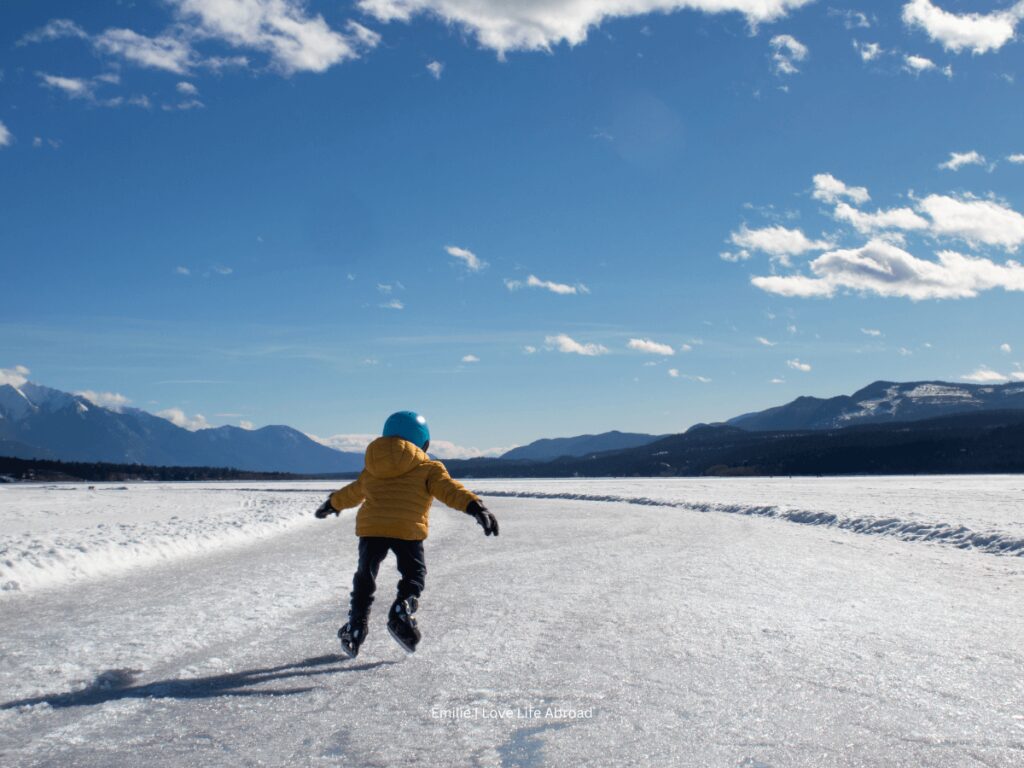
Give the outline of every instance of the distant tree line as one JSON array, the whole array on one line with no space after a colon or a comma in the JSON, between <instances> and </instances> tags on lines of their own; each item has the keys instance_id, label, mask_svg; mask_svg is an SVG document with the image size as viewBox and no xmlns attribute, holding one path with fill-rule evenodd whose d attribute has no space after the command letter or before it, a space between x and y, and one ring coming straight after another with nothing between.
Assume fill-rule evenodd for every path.
<instances>
[{"instance_id":1,"label":"distant tree line","mask_svg":"<svg viewBox=\"0 0 1024 768\"><path fill-rule=\"evenodd\" d=\"M66 462L62 461L0 457L0 479L8 481L78 481L101 482L150 481L282 480L301 479L306 476L287 473L269 472L252 472L220 467L149 466L138 464L117 464L98 462Z\"/></svg>"}]
</instances>

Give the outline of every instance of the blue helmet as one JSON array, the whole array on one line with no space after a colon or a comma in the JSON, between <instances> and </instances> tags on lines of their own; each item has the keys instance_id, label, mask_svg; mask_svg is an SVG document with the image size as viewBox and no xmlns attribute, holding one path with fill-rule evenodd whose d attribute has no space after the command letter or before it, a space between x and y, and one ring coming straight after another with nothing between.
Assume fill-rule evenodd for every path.
<instances>
[{"instance_id":1,"label":"blue helmet","mask_svg":"<svg viewBox=\"0 0 1024 768\"><path fill-rule=\"evenodd\" d=\"M423 450L427 450L430 440L430 433L425 417L411 411L400 411L389 416L385 423L382 434L385 437L399 437L417 446Z\"/></svg>"}]
</instances>

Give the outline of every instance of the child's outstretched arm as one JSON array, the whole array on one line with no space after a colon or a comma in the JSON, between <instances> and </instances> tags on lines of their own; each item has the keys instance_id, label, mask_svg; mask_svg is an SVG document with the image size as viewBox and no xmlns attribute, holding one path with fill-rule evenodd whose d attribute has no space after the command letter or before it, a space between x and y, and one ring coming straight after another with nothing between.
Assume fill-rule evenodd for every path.
<instances>
[{"instance_id":1,"label":"child's outstretched arm","mask_svg":"<svg viewBox=\"0 0 1024 768\"><path fill-rule=\"evenodd\" d=\"M435 462L435 466L428 478L427 487L430 494L448 506L473 516L483 528L485 535L498 535L499 529L497 520L491 512L486 509L478 497L467 489L459 482L451 478L446 469L440 462Z\"/></svg>"},{"instance_id":2,"label":"child's outstretched arm","mask_svg":"<svg viewBox=\"0 0 1024 768\"><path fill-rule=\"evenodd\" d=\"M363 488L363 473L355 481L332 493L316 511L315 516L321 520L331 514L338 515L341 510L357 506L365 499L365 492Z\"/></svg>"}]
</instances>

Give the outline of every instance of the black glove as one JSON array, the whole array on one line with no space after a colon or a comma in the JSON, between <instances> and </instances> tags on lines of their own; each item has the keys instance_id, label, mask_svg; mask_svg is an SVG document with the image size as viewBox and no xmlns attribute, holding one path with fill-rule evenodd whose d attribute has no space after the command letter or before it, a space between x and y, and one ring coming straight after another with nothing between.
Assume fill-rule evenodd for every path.
<instances>
[{"instance_id":1,"label":"black glove","mask_svg":"<svg viewBox=\"0 0 1024 768\"><path fill-rule=\"evenodd\" d=\"M315 511L315 517L319 519L323 519L330 515L330 514L339 515L339 512L333 508L330 501L330 497Z\"/></svg>"},{"instance_id":2,"label":"black glove","mask_svg":"<svg viewBox=\"0 0 1024 768\"><path fill-rule=\"evenodd\" d=\"M491 512L478 502L474 500L470 502L467 508L466 513L474 517L479 524L483 527L485 535L489 536L492 535L497 536L499 533L499 527L498 522Z\"/></svg>"}]
</instances>

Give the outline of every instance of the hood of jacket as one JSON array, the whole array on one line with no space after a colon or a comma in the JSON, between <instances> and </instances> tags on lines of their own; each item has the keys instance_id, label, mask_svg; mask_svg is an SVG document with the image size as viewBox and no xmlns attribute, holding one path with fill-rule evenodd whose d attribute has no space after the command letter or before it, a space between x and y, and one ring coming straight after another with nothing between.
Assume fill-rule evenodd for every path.
<instances>
[{"instance_id":1,"label":"hood of jacket","mask_svg":"<svg viewBox=\"0 0 1024 768\"><path fill-rule=\"evenodd\" d=\"M382 479L394 478L405 474L419 466L430 461L428 455L417 446L401 438L395 437L382 437L376 439L368 446L365 456L365 464L366 470L370 475Z\"/></svg>"}]
</instances>

